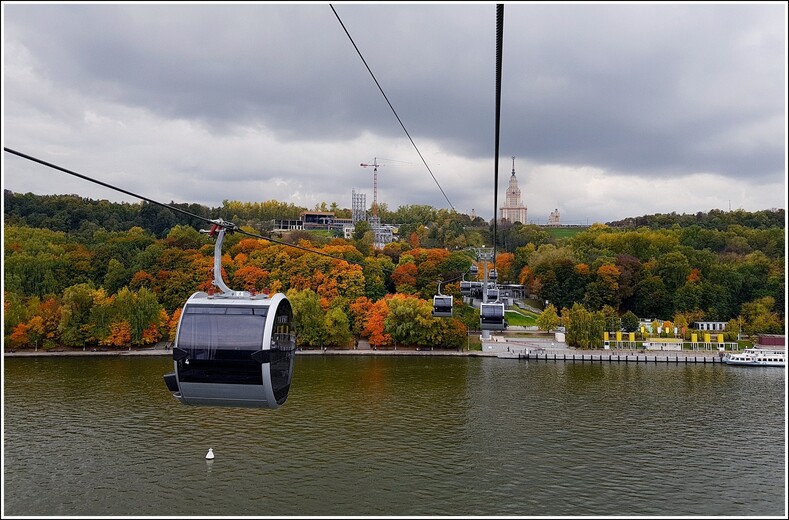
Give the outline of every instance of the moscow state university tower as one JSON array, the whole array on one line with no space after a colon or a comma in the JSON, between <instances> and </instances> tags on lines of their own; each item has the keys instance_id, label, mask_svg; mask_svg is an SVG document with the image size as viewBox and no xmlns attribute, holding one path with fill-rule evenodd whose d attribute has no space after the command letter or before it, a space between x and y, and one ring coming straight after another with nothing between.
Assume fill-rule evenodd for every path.
<instances>
[{"instance_id":1,"label":"moscow state university tower","mask_svg":"<svg viewBox=\"0 0 789 520\"><path fill-rule=\"evenodd\" d=\"M518 182L516 177L514 164L515 156L512 157L513 162L512 173L509 181L509 185L506 191L505 204L500 210L501 214L501 220L505 220L511 223L519 222L523 224L527 224L527 207L522 203L521 196L521 191L518 186Z\"/></svg>"}]
</instances>

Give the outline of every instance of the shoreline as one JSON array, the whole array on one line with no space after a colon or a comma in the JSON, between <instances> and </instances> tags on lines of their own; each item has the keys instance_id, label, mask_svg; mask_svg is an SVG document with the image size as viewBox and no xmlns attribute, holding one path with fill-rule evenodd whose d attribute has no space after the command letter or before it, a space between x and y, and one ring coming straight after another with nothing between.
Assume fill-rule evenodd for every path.
<instances>
[{"instance_id":1,"label":"shoreline","mask_svg":"<svg viewBox=\"0 0 789 520\"><path fill-rule=\"evenodd\" d=\"M427 350L405 349L384 349L380 350L364 349L355 349L297 350L296 355L323 355L426 356L503 357L499 355L505 353L504 349L498 348L490 351L474 350ZM66 357L113 356L172 356L172 350L158 347L144 349L130 350L73 350L3 351L3 357ZM555 348L546 348L541 354L548 352L555 354L559 357L563 355L604 355L619 356L647 355L651 357L702 357L715 358L719 357L719 352L710 350L667 351L653 350L577 349L570 347L559 347Z\"/></svg>"}]
</instances>

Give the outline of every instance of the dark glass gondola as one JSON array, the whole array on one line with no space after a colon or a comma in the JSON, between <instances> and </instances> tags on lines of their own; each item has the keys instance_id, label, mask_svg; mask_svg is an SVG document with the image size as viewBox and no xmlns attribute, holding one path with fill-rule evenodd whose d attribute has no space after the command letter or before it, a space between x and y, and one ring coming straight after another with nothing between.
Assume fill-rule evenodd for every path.
<instances>
[{"instance_id":1,"label":"dark glass gondola","mask_svg":"<svg viewBox=\"0 0 789 520\"><path fill-rule=\"evenodd\" d=\"M489 279L495 281L497 278L497 273L496 269L491 269L489 273Z\"/></svg>"},{"instance_id":2,"label":"dark glass gondola","mask_svg":"<svg viewBox=\"0 0 789 520\"><path fill-rule=\"evenodd\" d=\"M499 298L499 289L495 287L493 288L489 288L487 292L487 294L488 300L493 301L497 301Z\"/></svg>"},{"instance_id":3,"label":"dark glass gondola","mask_svg":"<svg viewBox=\"0 0 789 520\"><path fill-rule=\"evenodd\" d=\"M475 263L470 266L469 273L474 276L478 275L479 269L478 271L478 267Z\"/></svg>"},{"instance_id":4,"label":"dark glass gondola","mask_svg":"<svg viewBox=\"0 0 789 520\"><path fill-rule=\"evenodd\" d=\"M220 232L215 253L215 284L222 291L214 296L205 292L196 292L187 301L183 308L173 348L174 372L164 376L167 387L182 404L192 405L268 408L278 408L287 398L292 378L295 355L295 340L291 305L283 293L257 295L244 291L231 291L221 279L221 244L224 228Z\"/></svg>"},{"instance_id":5,"label":"dark glass gondola","mask_svg":"<svg viewBox=\"0 0 789 520\"><path fill-rule=\"evenodd\" d=\"M482 303L480 306L480 328L483 330L504 330L506 327L506 323L504 317L504 305L501 303Z\"/></svg>"},{"instance_id":6,"label":"dark glass gondola","mask_svg":"<svg viewBox=\"0 0 789 520\"><path fill-rule=\"evenodd\" d=\"M433 307L432 316L437 317L452 317L453 305L453 295L442 295L440 294L433 297Z\"/></svg>"},{"instance_id":7,"label":"dark glass gondola","mask_svg":"<svg viewBox=\"0 0 789 520\"><path fill-rule=\"evenodd\" d=\"M484 283L476 281L478 282L472 282L471 289L471 293L470 295L475 298L482 298L483 288L483 284Z\"/></svg>"},{"instance_id":8,"label":"dark glass gondola","mask_svg":"<svg viewBox=\"0 0 789 520\"><path fill-rule=\"evenodd\" d=\"M473 282L464 280L460 282L460 291L463 296L467 296L471 295L472 291L472 283Z\"/></svg>"}]
</instances>

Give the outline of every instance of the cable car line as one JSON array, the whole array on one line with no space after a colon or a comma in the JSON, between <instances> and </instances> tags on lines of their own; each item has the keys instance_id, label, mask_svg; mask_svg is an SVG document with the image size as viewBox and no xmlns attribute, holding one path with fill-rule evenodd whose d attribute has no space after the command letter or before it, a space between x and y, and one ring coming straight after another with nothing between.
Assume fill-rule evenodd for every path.
<instances>
[{"instance_id":1,"label":"cable car line","mask_svg":"<svg viewBox=\"0 0 789 520\"><path fill-rule=\"evenodd\" d=\"M498 205L497 201L498 185L498 173L500 130L501 96L501 79L503 39L504 4L497 4L496 9L496 69L495 140L494 163L494 199L493 232L493 266L495 271L497 236ZM505 311L504 304L499 301L498 288L494 288L496 298L494 303L487 303L488 289L486 285L483 294L483 301L480 305L480 327L483 331L502 330L506 329Z\"/></svg>"},{"instance_id":2,"label":"cable car line","mask_svg":"<svg viewBox=\"0 0 789 520\"><path fill-rule=\"evenodd\" d=\"M269 241L281 245L338 260L363 267L376 267L387 272L392 272L393 270L385 267L343 258L327 253L267 237L244 231L234 224L220 219L212 219L163 203L96 179L90 177L18 151L4 147L4 151L82 179L143 200L151 203L208 223L212 225L227 229L230 233L238 233L250 237Z\"/></svg>"},{"instance_id":3,"label":"cable car line","mask_svg":"<svg viewBox=\"0 0 789 520\"><path fill-rule=\"evenodd\" d=\"M329 4L336 17L362 61L372 78L403 130L425 166L452 210L456 210L433 173L402 121L384 91L347 29L332 4Z\"/></svg>"},{"instance_id":4,"label":"cable car line","mask_svg":"<svg viewBox=\"0 0 789 520\"><path fill-rule=\"evenodd\" d=\"M59 166L4 146L4 151L43 165L100 185L146 201L172 210L181 213L190 217L210 222L211 224L211 220L176 207L170 206L112 185L92 178L87 176Z\"/></svg>"},{"instance_id":5,"label":"cable car line","mask_svg":"<svg viewBox=\"0 0 789 520\"><path fill-rule=\"evenodd\" d=\"M498 168L499 160L501 105L501 80L502 70L503 36L504 10L503 4L498 4L496 12L496 87L495 98L495 140L494 163L494 211L493 218L494 222L493 241L493 262L494 268L496 259L498 207L497 199L498 189Z\"/></svg>"}]
</instances>

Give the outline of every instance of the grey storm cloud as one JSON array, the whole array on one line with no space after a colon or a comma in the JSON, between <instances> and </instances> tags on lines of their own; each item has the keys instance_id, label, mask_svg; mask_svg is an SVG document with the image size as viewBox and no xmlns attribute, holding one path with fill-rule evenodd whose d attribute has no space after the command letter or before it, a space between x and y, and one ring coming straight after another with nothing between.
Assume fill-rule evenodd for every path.
<instances>
[{"instance_id":1,"label":"grey storm cloud","mask_svg":"<svg viewBox=\"0 0 789 520\"><path fill-rule=\"evenodd\" d=\"M325 202L350 200L350 187L369 184L369 175L356 165L377 155L396 153L413 166L391 164L382 173L381 191L389 196L390 205L425 203L443 207L443 199L328 4L5 4L4 16L5 145L33 154L43 148L72 157L92 155L77 162L86 167L156 173L156 167L133 166L135 160L162 160L161 165L195 181L186 183L159 173L160 187L170 195L218 205L224 199L247 199L253 190L280 189L271 193L303 205L312 191ZM551 182L574 182L560 173L537 180L531 173L553 164L581 178L589 167L602 175L646 182L708 175L737 186L717 198L739 196L746 184L773 190L784 182L786 171L786 4L547 4L505 3L502 91L500 194L505 189L510 155L517 156L523 191L535 197L529 208L551 209L566 197ZM491 195L481 196L491 183L494 127L495 4L350 4L333 6L417 145L436 163L435 173L459 211L488 206ZM88 124L85 113L117 121L128 133L85 135L68 131ZM54 186L28 187L11 174L4 156L4 184L15 191L53 190ZM600 211L592 217L612 220L633 214L629 207L626 215ZM763 207L747 207L752 210L783 205L775 196ZM202 194L208 184L226 196ZM645 208L640 214L665 211L664 207ZM693 211L710 209L702 199Z\"/></svg>"}]
</instances>

